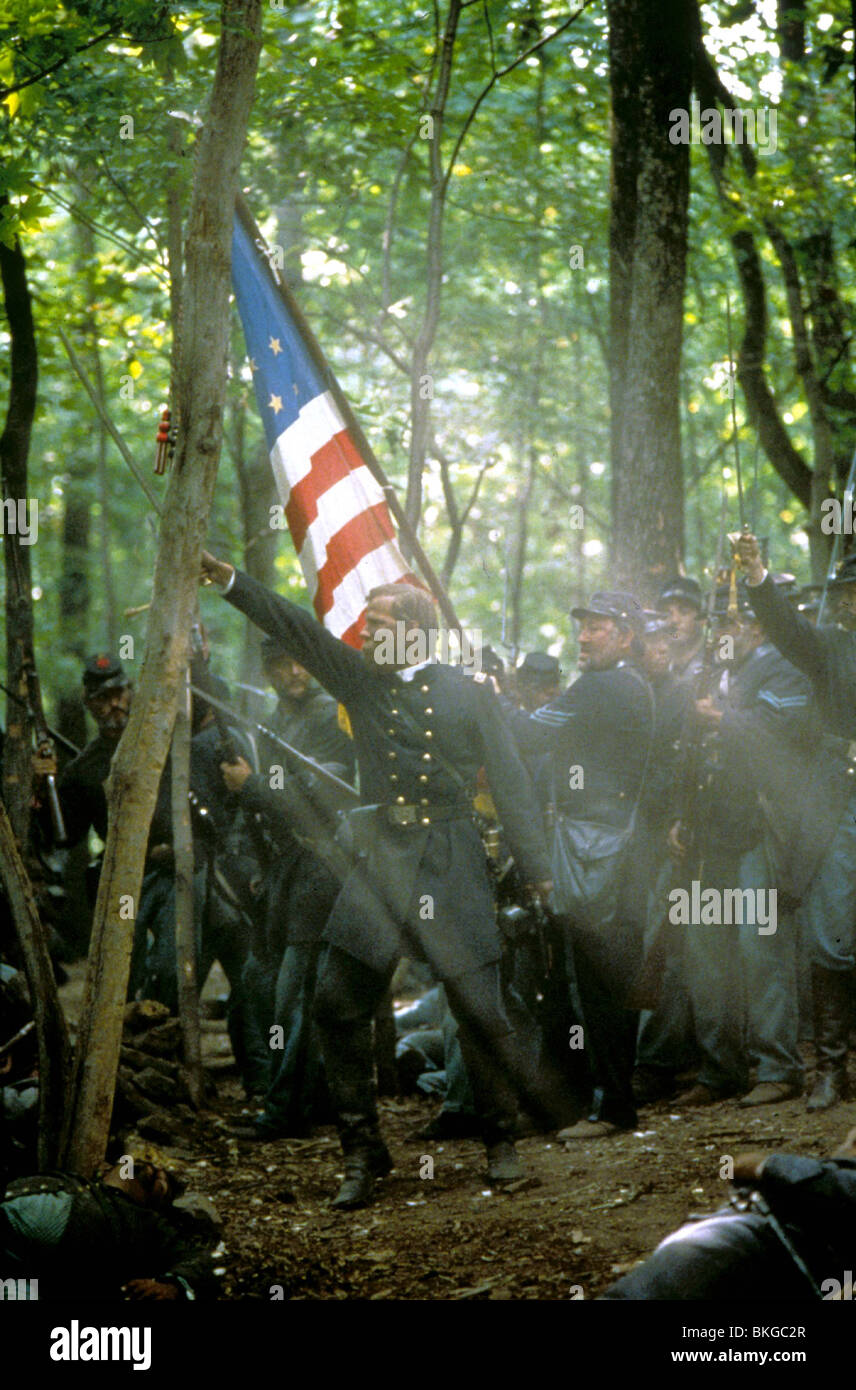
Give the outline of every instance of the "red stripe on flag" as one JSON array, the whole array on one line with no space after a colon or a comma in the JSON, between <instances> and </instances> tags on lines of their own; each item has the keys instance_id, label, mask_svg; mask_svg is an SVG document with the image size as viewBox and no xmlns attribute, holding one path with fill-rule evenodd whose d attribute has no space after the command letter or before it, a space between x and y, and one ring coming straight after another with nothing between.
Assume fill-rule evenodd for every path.
<instances>
[{"instance_id":1,"label":"red stripe on flag","mask_svg":"<svg viewBox=\"0 0 856 1390\"><path fill-rule=\"evenodd\" d=\"M350 572L357 567L360 561L386 541L393 540L395 535L384 500L350 519L328 542L326 560L318 571L315 601L316 609L323 617L333 606L335 589Z\"/></svg>"},{"instance_id":2,"label":"red stripe on flag","mask_svg":"<svg viewBox=\"0 0 856 1390\"><path fill-rule=\"evenodd\" d=\"M341 640L350 646L360 650L362 646L362 643L360 635L362 631L365 611L365 608L356 620L341 636Z\"/></svg>"},{"instance_id":3,"label":"red stripe on flag","mask_svg":"<svg viewBox=\"0 0 856 1390\"><path fill-rule=\"evenodd\" d=\"M361 637L366 609L364 607L354 622L341 634L340 639L347 644L359 650L362 645ZM412 573L408 572L392 583L412 584L416 587L424 589L425 587ZM314 603L317 618L323 623L324 615L320 608L317 593Z\"/></svg>"},{"instance_id":4,"label":"red stripe on flag","mask_svg":"<svg viewBox=\"0 0 856 1390\"><path fill-rule=\"evenodd\" d=\"M285 512L296 550L301 551L307 530L318 515L318 500L330 487L348 477L351 472L363 465L363 460L347 432L343 430L338 432L310 457L311 469L291 490Z\"/></svg>"}]
</instances>

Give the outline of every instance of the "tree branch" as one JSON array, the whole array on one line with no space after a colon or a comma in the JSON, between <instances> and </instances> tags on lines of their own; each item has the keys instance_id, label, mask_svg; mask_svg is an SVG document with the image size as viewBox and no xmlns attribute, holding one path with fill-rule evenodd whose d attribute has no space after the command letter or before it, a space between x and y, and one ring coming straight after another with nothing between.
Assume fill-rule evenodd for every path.
<instances>
[{"instance_id":1,"label":"tree branch","mask_svg":"<svg viewBox=\"0 0 856 1390\"><path fill-rule=\"evenodd\" d=\"M447 187L452 171L464 141L482 104L498 80L507 75L554 39L566 31L592 2L592 0L583 0L577 10L556 29L543 36L503 68L494 70L491 77L477 97L466 118L453 148L444 179L444 183Z\"/></svg>"},{"instance_id":2,"label":"tree branch","mask_svg":"<svg viewBox=\"0 0 856 1390\"><path fill-rule=\"evenodd\" d=\"M16 93L37 83L63 66L78 54L120 33L122 29L121 24L117 24L72 50L54 63L30 77L8 87L0 87L0 100L11 94ZM29 61L24 52L18 55Z\"/></svg>"}]
</instances>

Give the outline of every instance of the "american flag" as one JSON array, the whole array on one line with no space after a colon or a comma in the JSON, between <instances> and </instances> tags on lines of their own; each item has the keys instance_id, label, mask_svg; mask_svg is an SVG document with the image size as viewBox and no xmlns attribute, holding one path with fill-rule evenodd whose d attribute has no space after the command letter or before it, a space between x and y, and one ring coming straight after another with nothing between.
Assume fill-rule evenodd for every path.
<instances>
[{"instance_id":1,"label":"american flag","mask_svg":"<svg viewBox=\"0 0 856 1390\"><path fill-rule=\"evenodd\" d=\"M232 277L277 490L316 613L328 629L350 645L358 646L367 592L376 585L399 581L418 583L400 554L384 494L349 432L331 388L332 375L317 352L312 352L278 288L278 276L257 233L236 214L232 252Z\"/></svg>"}]
</instances>

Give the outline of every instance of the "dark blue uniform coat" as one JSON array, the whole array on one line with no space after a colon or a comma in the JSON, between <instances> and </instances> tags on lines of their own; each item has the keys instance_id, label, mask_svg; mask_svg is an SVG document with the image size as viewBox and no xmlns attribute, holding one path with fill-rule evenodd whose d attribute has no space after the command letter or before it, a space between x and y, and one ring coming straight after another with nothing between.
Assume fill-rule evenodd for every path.
<instances>
[{"instance_id":1,"label":"dark blue uniform coat","mask_svg":"<svg viewBox=\"0 0 856 1390\"><path fill-rule=\"evenodd\" d=\"M359 861L342 886L323 938L378 972L386 973L402 951L401 928L406 928L408 954L423 956L442 979L461 976L500 959L501 947L483 848L469 810L478 769L484 766L510 846L526 879L535 882L550 877L541 824L529 780L504 723L492 688L467 680L459 670L431 662L408 680L374 665L322 628L312 616L238 571L227 600L283 645L349 712L364 805L403 805L456 810L454 818L394 829L361 810L353 816ZM419 726L414 730L402 721L404 709Z\"/></svg>"}]
</instances>

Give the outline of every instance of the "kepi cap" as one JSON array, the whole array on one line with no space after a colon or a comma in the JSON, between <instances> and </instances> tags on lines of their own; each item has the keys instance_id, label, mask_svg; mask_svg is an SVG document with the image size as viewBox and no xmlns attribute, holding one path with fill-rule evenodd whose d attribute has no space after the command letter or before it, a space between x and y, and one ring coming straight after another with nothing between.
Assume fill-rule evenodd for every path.
<instances>
[{"instance_id":1,"label":"kepi cap","mask_svg":"<svg viewBox=\"0 0 856 1390\"><path fill-rule=\"evenodd\" d=\"M669 601L681 601L692 605L700 614L703 608L703 598L701 588L697 581L687 576L675 576L664 584L661 590L658 602L660 608Z\"/></svg>"},{"instance_id":2,"label":"kepi cap","mask_svg":"<svg viewBox=\"0 0 856 1390\"><path fill-rule=\"evenodd\" d=\"M88 658L84 666L83 679L84 692L88 695L109 689L122 688L131 684L130 680L119 660L105 653L98 653Z\"/></svg>"},{"instance_id":3,"label":"kepi cap","mask_svg":"<svg viewBox=\"0 0 856 1390\"><path fill-rule=\"evenodd\" d=\"M580 620L587 616L600 616L641 626L643 612L641 604L635 596L624 591L599 591L594 593L586 606L573 608L570 613L573 619Z\"/></svg>"},{"instance_id":4,"label":"kepi cap","mask_svg":"<svg viewBox=\"0 0 856 1390\"><path fill-rule=\"evenodd\" d=\"M547 653L536 651L527 653L517 670L518 677L541 679L555 678L561 676L561 668L558 658Z\"/></svg>"}]
</instances>

